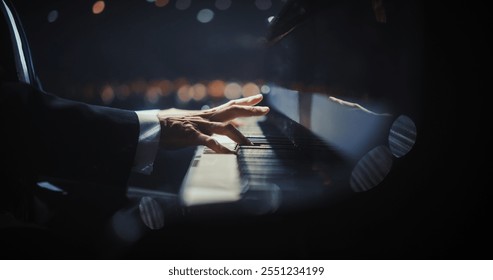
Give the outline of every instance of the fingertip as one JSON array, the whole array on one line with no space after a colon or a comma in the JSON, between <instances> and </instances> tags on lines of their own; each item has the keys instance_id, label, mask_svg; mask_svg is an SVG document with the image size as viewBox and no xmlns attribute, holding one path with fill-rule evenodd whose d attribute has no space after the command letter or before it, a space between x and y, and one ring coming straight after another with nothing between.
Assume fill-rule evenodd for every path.
<instances>
[{"instance_id":1,"label":"fingertip","mask_svg":"<svg viewBox=\"0 0 493 280\"><path fill-rule=\"evenodd\" d=\"M252 96L245 99L246 100L246 104L254 105L257 104L263 100L263 96L262 94L259 94Z\"/></svg>"},{"instance_id":2,"label":"fingertip","mask_svg":"<svg viewBox=\"0 0 493 280\"><path fill-rule=\"evenodd\" d=\"M270 108L266 106L259 106L257 107L260 112L266 114L270 111Z\"/></svg>"},{"instance_id":3,"label":"fingertip","mask_svg":"<svg viewBox=\"0 0 493 280\"><path fill-rule=\"evenodd\" d=\"M245 136L244 140L239 143L241 145L249 146L253 146L255 144L247 138Z\"/></svg>"},{"instance_id":4,"label":"fingertip","mask_svg":"<svg viewBox=\"0 0 493 280\"><path fill-rule=\"evenodd\" d=\"M219 144L216 140L216 144L215 148L216 147L215 151L218 153L223 154L235 154L235 151L233 151L229 149L223 145Z\"/></svg>"}]
</instances>

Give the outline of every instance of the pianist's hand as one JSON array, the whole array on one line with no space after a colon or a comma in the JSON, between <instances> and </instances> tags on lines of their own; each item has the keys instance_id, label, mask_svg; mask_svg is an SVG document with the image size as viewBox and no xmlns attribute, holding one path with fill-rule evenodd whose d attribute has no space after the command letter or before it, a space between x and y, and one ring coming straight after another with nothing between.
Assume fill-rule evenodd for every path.
<instances>
[{"instance_id":1,"label":"pianist's hand","mask_svg":"<svg viewBox=\"0 0 493 280\"><path fill-rule=\"evenodd\" d=\"M158 112L158 117L161 124L161 138L160 143L161 147L169 149L200 145L204 145L219 153L231 153L233 152L221 145L210 136L215 133L225 135L240 144L247 145L252 143L243 135L242 135L230 121L238 117L262 116L269 112L269 108L261 106L254 106L262 100L262 94L254 96L230 101L227 103L211 109L200 111L165 110Z\"/></svg>"}]
</instances>

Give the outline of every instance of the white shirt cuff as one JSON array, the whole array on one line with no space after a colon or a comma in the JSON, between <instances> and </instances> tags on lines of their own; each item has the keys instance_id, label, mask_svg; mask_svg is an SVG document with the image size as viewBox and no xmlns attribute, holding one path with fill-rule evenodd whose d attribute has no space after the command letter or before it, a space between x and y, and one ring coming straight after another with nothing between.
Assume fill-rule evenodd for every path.
<instances>
[{"instance_id":1,"label":"white shirt cuff","mask_svg":"<svg viewBox=\"0 0 493 280\"><path fill-rule=\"evenodd\" d=\"M140 132L132 171L145 174L150 174L152 171L154 162L158 149L159 145L161 128L157 114L160 110L146 110L144 111L135 111L138 117L140 125Z\"/></svg>"}]
</instances>

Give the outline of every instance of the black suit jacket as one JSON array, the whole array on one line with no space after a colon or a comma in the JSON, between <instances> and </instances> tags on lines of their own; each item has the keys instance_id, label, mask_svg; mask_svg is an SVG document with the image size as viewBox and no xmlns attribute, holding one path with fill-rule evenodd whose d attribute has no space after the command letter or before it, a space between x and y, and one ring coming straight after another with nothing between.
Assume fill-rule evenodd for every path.
<instances>
[{"instance_id":1,"label":"black suit jacket","mask_svg":"<svg viewBox=\"0 0 493 280\"><path fill-rule=\"evenodd\" d=\"M91 105L64 99L45 93L25 84L0 81L1 91L0 97L2 138L4 143L1 149L2 166L7 166L2 172L3 181L0 185L0 208L19 213L19 208L40 176L60 178L78 182L95 184L124 191L126 187L126 182L133 163L139 132L139 123L135 112Z\"/></svg>"}]
</instances>

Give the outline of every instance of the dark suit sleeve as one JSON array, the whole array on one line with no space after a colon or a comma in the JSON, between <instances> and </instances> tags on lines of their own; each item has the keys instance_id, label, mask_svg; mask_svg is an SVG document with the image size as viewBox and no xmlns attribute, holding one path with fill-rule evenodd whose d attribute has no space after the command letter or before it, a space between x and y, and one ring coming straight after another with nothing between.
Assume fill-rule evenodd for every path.
<instances>
[{"instance_id":1,"label":"dark suit sleeve","mask_svg":"<svg viewBox=\"0 0 493 280\"><path fill-rule=\"evenodd\" d=\"M10 154L17 154L22 160L14 164L20 164L22 168L32 169L37 176L46 176L115 187L125 187L133 162L139 133L139 123L135 112L91 105L64 99L45 93L27 85L18 83L3 83L1 87L1 111L3 135L7 136Z\"/></svg>"}]
</instances>

